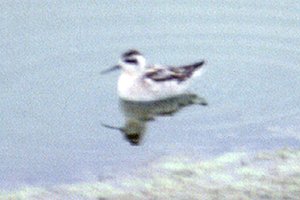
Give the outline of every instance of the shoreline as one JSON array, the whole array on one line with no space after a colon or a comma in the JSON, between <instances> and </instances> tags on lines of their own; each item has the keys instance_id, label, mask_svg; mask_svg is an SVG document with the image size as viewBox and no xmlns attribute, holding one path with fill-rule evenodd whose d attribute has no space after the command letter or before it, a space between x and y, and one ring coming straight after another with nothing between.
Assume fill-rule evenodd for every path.
<instances>
[{"instance_id":1,"label":"shoreline","mask_svg":"<svg viewBox=\"0 0 300 200\"><path fill-rule=\"evenodd\" d=\"M253 154L241 152L231 152L210 160L191 160L187 157L166 157L137 172L137 175L130 177L126 177L119 180L115 179L101 182L83 183L46 188L38 187L30 187L11 193L6 193L0 192L0 200L6 200L57 199L61 200L68 199L96 200L135 199L224 199L297 199L300 195L300 149L290 149L288 148L275 151L264 151Z\"/></svg>"}]
</instances>

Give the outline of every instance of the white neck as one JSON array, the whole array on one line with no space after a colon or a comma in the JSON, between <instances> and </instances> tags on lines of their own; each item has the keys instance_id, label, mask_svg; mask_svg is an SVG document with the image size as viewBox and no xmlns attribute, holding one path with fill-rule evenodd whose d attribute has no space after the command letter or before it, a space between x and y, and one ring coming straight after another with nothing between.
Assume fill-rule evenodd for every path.
<instances>
[{"instance_id":1,"label":"white neck","mask_svg":"<svg viewBox=\"0 0 300 200\"><path fill-rule=\"evenodd\" d=\"M130 95L131 93L132 88L134 88L134 86L138 78L140 78L140 73L134 72L123 71L118 80L118 90L119 96L123 97L127 95Z\"/></svg>"}]
</instances>

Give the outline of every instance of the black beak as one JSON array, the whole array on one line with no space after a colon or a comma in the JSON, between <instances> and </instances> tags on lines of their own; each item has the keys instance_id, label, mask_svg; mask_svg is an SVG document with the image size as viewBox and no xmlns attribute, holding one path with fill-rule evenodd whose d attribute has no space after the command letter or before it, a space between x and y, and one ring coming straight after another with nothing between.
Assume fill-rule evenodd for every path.
<instances>
[{"instance_id":1,"label":"black beak","mask_svg":"<svg viewBox=\"0 0 300 200\"><path fill-rule=\"evenodd\" d=\"M101 124L102 126L106 128L117 130L123 131L123 129L122 128L109 125L102 123Z\"/></svg>"},{"instance_id":2,"label":"black beak","mask_svg":"<svg viewBox=\"0 0 300 200\"><path fill-rule=\"evenodd\" d=\"M101 74L105 74L116 70L120 69L120 67L121 66L118 65L114 66L108 69L101 71Z\"/></svg>"}]
</instances>

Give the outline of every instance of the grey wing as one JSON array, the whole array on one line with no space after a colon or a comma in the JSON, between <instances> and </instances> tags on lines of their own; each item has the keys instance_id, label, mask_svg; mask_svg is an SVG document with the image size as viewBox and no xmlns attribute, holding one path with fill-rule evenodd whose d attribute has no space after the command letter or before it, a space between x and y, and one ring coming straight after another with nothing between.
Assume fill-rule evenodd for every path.
<instances>
[{"instance_id":1,"label":"grey wing","mask_svg":"<svg viewBox=\"0 0 300 200\"><path fill-rule=\"evenodd\" d=\"M189 65L186 65L178 67L170 67L169 70L173 72L172 75L172 76L177 78L179 82L187 80L189 78L193 75L195 71L199 70L205 63L205 61L201 61L201 62L194 63Z\"/></svg>"},{"instance_id":2,"label":"grey wing","mask_svg":"<svg viewBox=\"0 0 300 200\"><path fill-rule=\"evenodd\" d=\"M193 64L181 66L179 67L170 67L164 68L158 67L150 69L145 73L145 77L157 82L170 81L172 80L180 82L184 81L191 77L195 71L201 68L205 63L205 61L201 61Z\"/></svg>"},{"instance_id":3,"label":"grey wing","mask_svg":"<svg viewBox=\"0 0 300 200\"><path fill-rule=\"evenodd\" d=\"M153 81L159 82L171 80L173 79L172 72L167 69L163 68L154 68L150 70L149 70L145 73L144 77L152 80Z\"/></svg>"}]
</instances>

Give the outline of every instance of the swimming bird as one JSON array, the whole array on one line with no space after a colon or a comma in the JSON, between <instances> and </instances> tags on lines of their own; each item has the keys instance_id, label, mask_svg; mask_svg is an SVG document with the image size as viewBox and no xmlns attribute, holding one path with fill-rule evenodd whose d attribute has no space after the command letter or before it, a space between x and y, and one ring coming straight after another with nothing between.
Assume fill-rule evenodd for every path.
<instances>
[{"instance_id":1,"label":"swimming bird","mask_svg":"<svg viewBox=\"0 0 300 200\"><path fill-rule=\"evenodd\" d=\"M154 101L163 99L183 94L186 92L191 79L199 75L203 72L203 66L206 62L203 60L192 64L175 67L173 66L148 65L145 58L138 50L130 49L121 55L118 65L106 70L102 71L101 74L104 74L121 68L122 72L118 80L118 94L121 99L132 101Z\"/></svg>"}]
</instances>

